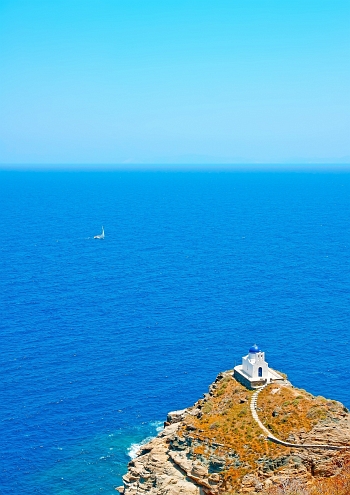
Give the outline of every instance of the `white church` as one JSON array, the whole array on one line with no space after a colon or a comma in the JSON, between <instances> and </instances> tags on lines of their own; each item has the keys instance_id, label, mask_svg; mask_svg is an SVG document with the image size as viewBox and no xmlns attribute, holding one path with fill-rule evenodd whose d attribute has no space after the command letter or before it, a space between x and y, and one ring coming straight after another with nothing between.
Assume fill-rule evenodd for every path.
<instances>
[{"instance_id":1,"label":"white church","mask_svg":"<svg viewBox=\"0 0 350 495\"><path fill-rule=\"evenodd\" d=\"M242 364L234 367L234 378L248 388L253 389L261 386L267 383L283 380L285 379L275 371L270 368L265 360L265 355L255 343L249 350L249 354L242 358Z\"/></svg>"}]
</instances>

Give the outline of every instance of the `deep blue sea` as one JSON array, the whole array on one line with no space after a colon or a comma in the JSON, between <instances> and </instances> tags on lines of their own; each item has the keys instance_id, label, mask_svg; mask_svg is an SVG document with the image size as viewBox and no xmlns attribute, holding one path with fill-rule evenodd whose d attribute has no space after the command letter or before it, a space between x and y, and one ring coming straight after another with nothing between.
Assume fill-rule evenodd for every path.
<instances>
[{"instance_id":1,"label":"deep blue sea","mask_svg":"<svg viewBox=\"0 0 350 495\"><path fill-rule=\"evenodd\" d=\"M114 494L137 443L156 433L169 410L184 408L200 398L219 371L232 368L255 342L265 351L269 365L286 373L296 386L350 404L350 173L257 172L4 172L0 172L0 259L1 337L0 390L1 449L0 494L87 495ZM92 239L104 225L105 240Z\"/></svg>"}]
</instances>

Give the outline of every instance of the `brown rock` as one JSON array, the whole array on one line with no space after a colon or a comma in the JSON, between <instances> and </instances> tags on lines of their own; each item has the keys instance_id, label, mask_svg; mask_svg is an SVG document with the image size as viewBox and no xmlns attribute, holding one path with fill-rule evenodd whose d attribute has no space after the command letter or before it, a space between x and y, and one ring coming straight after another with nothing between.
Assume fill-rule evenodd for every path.
<instances>
[{"instance_id":1,"label":"brown rock","mask_svg":"<svg viewBox=\"0 0 350 495\"><path fill-rule=\"evenodd\" d=\"M236 407L249 401L249 396L242 386L235 383L228 397L223 391L232 378L232 372L221 374L217 380L218 386L211 387L211 399L206 393L193 407L169 413L164 429L157 437L141 448L136 458L129 463L128 472L123 478L125 486L116 488L118 492L124 495L217 495L228 491L258 495L270 486L286 484L290 480L302 486L312 485L317 477L329 477L339 472L339 452L319 449L312 450L280 447L278 452L267 449L261 458L254 457L254 448L251 441L264 443L265 437L257 428L253 421L248 404L241 406L246 423L251 418L252 425L250 438L242 434L242 442L236 449L234 445L227 446L223 443L222 424L229 429L231 424L227 421L229 407ZM328 413L309 432L306 427L293 430L289 433L289 439L292 443L350 445L350 415L333 401L325 402ZM235 478L227 478L227 468L244 469L248 473L240 480L240 486L236 486ZM269 417L283 418L283 409L272 402ZM276 393L271 393L272 400L282 395L280 387ZM258 411L264 411L263 404L259 404ZM246 455L251 457L250 461L245 460ZM219 402L215 394L220 394Z\"/></svg>"}]
</instances>

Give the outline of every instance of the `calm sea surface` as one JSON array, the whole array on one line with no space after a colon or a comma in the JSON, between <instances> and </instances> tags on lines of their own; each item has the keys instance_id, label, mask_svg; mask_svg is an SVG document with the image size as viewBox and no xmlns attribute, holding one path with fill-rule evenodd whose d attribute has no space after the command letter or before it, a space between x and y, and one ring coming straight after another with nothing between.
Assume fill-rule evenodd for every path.
<instances>
[{"instance_id":1,"label":"calm sea surface","mask_svg":"<svg viewBox=\"0 0 350 495\"><path fill-rule=\"evenodd\" d=\"M115 494L135 444L155 434L168 411L189 406L202 395L219 371L232 368L255 342L262 347L271 366L287 373L292 383L311 392L340 400L350 407L350 173L220 173L140 172L68 173L1 172L0 176L1 274L0 280L1 316L0 440L1 446L0 490L2 494L35 493L49 495L74 495ZM100 233L101 225L105 226L106 240L93 240L93 236Z\"/></svg>"}]
</instances>

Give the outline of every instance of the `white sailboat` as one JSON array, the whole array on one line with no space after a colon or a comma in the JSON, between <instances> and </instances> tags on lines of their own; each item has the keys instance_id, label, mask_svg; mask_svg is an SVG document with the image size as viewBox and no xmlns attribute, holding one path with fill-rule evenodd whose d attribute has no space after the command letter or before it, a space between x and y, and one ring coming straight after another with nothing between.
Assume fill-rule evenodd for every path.
<instances>
[{"instance_id":1,"label":"white sailboat","mask_svg":"<svg viewBox=\"0 0 350 495\"><path fill-rule=\"evenodd\" d=\"M94 236L94 239L104 239L105 235L104 231L104 227L102 225L102 233L99 235Z\"/></svg>"}]
</instances>

